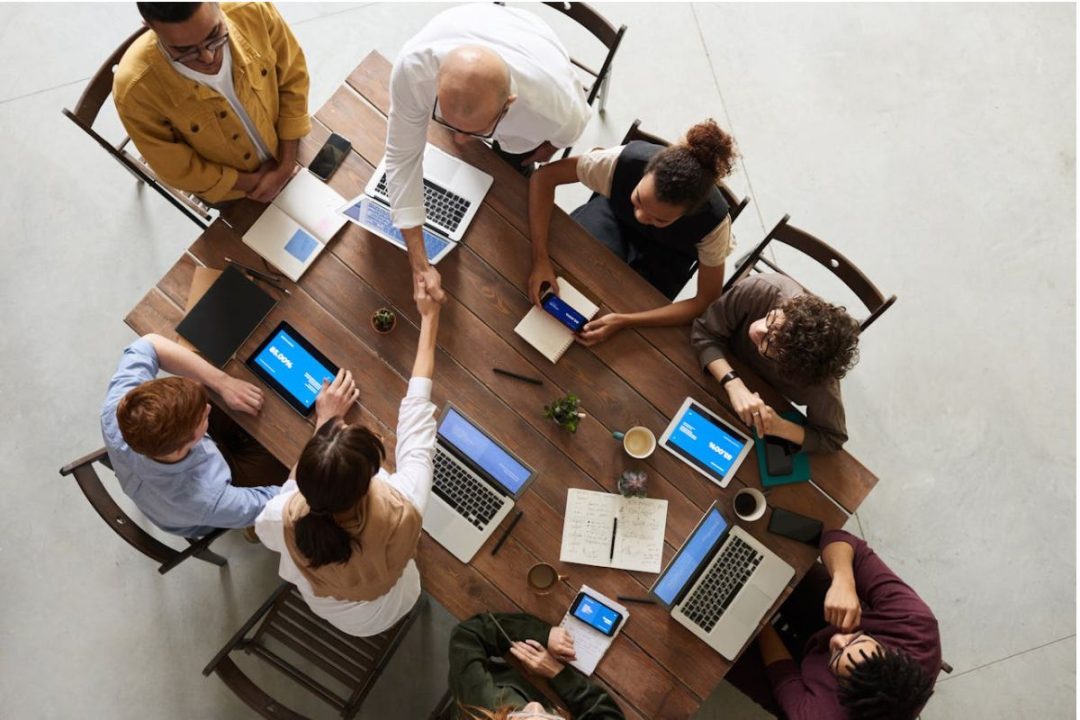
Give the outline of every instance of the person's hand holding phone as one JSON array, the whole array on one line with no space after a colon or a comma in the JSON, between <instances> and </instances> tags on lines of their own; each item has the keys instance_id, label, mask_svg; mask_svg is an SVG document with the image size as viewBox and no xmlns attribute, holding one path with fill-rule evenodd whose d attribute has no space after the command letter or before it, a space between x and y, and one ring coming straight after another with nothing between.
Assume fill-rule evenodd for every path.
<instances>
[{"instance_id":1,"label":"person's hand holding phone","mask_svg":"<svg viewBox=\"0 0 1080 720\"><path fill-rule=\"evenodd\" d=\"M608 339L624 327L624 317L616 313L608 313L587 323L578 334L576 339L581 345L592 346Z\"/></svg>"},{"instance_id":2,"label":"person's hand holding phone","mask_svg":"<svg viewBox=\"0 0 1080 720\"><path fill-rule=\"evenodd\" d=\"M558 284L555 271L549 259L545 258L541 261L534 262L528 282L528 293L531 304L540 305L545 293L549 291L558 294Z\"/></svg>"}]
</instances>

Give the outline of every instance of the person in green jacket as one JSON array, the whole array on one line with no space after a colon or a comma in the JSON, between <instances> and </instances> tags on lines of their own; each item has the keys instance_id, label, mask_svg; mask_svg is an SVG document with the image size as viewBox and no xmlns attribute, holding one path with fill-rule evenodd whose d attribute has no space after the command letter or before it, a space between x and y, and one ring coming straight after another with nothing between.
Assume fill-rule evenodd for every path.
<instances>
[{"instance_id":1,"label":"person in green jacket","mask_svg":"<svg viewBox=\"0 0 1080 720\"><path fill-rule=\"evenodd\" d=\"M456 717L462 720L623 720L625 716L613 698L603 689L563 662L575 659L572 636L562 628L552 626L529 614L483 613L462 622L451 632L449 656L449 684L455 701ZM569 710L569 717L546 708L547 699L515 668L502 660L507 651L519 660L529 673L548 679L549 684Z\"/></svg>"}]
</instances>

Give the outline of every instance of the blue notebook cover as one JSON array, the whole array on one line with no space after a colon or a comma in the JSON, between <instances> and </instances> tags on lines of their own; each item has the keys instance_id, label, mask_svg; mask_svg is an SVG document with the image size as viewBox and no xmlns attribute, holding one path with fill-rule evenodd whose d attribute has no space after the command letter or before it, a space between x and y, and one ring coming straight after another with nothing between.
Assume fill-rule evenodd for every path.
<instances>
[{"instance_id":1,"label":"blue notebook cover","mask_svg":"<svg viewBox=\"0 0 1080 720\"><path fill-rule=\"evenodd\" d=\"M768 474L765 453L765 441L755 436L755 447L759 468L759 472L763 488L767 488L806 481L810 479L810 465L808 453L800 451L793 456L793 470L789 475L775 476ZM780 414L783 418L801 425L805 425L805 418L798 411L790 411Z\"/></svg>"}]
</instances>

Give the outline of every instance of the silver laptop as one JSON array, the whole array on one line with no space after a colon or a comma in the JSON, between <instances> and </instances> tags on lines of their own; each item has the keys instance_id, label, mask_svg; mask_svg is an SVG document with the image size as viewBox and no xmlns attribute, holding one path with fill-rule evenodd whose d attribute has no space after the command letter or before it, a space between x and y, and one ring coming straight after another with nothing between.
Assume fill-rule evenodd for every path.
<instances>
[{"instance_id":1,"label":"silver laptop","mask_svg":"<svg viewBox=\"0 0 1080 720\"><path fill-rule=\"evenodd\" d=\"M535 476L535 472L461 413L449 403L440 417L434 461L434 479L433 492L423 519L424 530L462 562L468 563L506 516Z\"/></svg>"},{"instance_id":2,"label":"silver laptop","mask_svg":"<svg viewBox=\"0 0 1080 720\"><path fill-rule=\"evenodd\" d=\"M450 252L463 237L493 181L493 177L427 143L423 159L425 219L423 230L426 254L430 263L436 264ZM340 210L348 219L405 250L406 246L400 231L392 223L384 157L365 187L364 193L350 202Z\"/></svg>"},{"instance_id":3,"label":"silver laptop","mask_svg":"<svg viewBox=\"0 0 1080 720\"><path fill-rule=\"evenodd\" d=\"M731 526L719 509L719 503L714 503L651 588L650 595L669 610L672 617L729 660L734 660L744 645L755 633L762 618L780 596L796 572L792 567L741 528Z\"/></svg>"}]
</instances>

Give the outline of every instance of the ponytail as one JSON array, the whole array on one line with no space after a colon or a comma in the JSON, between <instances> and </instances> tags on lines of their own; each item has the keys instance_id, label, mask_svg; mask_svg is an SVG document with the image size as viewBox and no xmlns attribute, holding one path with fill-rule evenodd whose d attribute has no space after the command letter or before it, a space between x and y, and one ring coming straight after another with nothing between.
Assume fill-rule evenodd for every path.
<instances>
[{"instance_id":1,"label":"ponytail","mask_svg":"<svg viewBox=\"0 0 1080 720\"><path fill-rule=\"evenodd\" d=\"M297 522L294 529L296 546L309 561L309 565L314 568L329 564L347 562L351 555L351 536L334 521L333 515L325 512L310 512Z\"/></svg>"},{"instance_id":2,"label":"ponytail","mask_svg":"<svg viewBox=\"0 0 1080 720\"><path fill-rule=\"evenodd\" d=\"M717 182L731 173L738 155L734 139L717 125L711 118L691 127L687 134L684 142L667 147L652 157L646 167L646 174L653 172L657 198L662 202L687 208L687 212L695 211L707 201Z\"/></svg>"}]
</instances>

